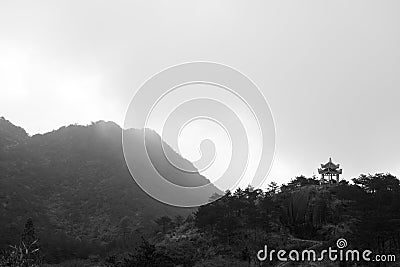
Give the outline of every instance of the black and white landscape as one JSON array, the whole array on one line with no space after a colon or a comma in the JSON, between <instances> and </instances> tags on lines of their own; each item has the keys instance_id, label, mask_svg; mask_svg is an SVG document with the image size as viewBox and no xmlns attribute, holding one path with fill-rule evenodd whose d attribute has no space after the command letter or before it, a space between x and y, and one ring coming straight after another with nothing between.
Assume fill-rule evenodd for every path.
<instances>
[{"instance_id":1,"label":"black and white landscape","mask_svg":"<svg viewBox=\"0 0 400 267\"><path fill-rule=\"evenodd\" d=\"M0 2L0 266L19 267L147 267L376 266L400 266L400 101L400 2L394 0L332 1L153 0L139 1L70 0L4 1Z\"/></svg>"},{"instance_id":2,"label":"black and white landscape","mask_svg":"<svg viewBox=\"0 0 400 267\"><path fill-rule=\"evenodd\" d=\"M320 250L334 243L336 239L345 237L354 247L371 249L377 252L398 255L400 238L400 184L398 179L390 174L361 175L353 180L351 184L346 180L321 182L317 177L298 176L288 183L280 186L272 181L265 190L248 187L225 193L221 199L197 209L175 208L154 200L141 190L133 181L126 167L121 148L121 128L113 122L100 121L87 126L71 125L46 134L28 136L24 129L14 125L4 118L0 118L0 159L1 181L0 191L1 209L0 218L1 226L2 266L33 266L60 262L64 266L253 266L257 264L256 252L267 243L272 248L292 248L304 249L312 247ZM39 249L34 253L23 253L25 262L15 259L10 244L16 246L31 246L32 251ZM204 184L208 182L203 176L198 174L190 177L193 184ZM174 177L176 183L185 184L185 177ZM319 266L331 266L329 262L322 262ZM224 194L216 188L214 193ZM154 133L155 140L160 138ZM280 262L271 262L272 266ZM164 159L160 159L160 167Z\"/></svg>"}]
</instances>

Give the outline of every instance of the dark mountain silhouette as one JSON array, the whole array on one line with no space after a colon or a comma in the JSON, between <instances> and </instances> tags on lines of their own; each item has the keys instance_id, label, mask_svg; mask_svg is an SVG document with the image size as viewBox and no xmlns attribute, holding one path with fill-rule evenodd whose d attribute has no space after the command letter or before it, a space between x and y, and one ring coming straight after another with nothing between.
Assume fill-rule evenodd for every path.
<instances>
[{"instance_id":1,"label":"dark mountain silhouette","mask_svg":"<svg viewBox=\"0 0 400 267\"><path fill-rule=\"evenodd\" d=\"M41 238L52 237L59 235L69 238L94 242L106 246L114 242L121 232L121 221L130 232L140 229L146 229L156 225L153 219L166 215L173 217L177 215L187 216L194 209L177 208L163 204L151 198L139 188L130 175L123 156L121 137L122 130L116 123L100 121L88 126L72 125L44 134L38 134L31 137L21 128L14 125L5 119L0 118L0 242L2 247L15 242L28 217L32 217ZM166 167L168 165L165 158L160 156L155 158L155 166L174 183L189 186L207 184L208 180L197 172L186 176L172 171ZM148 140L153 145L163 140L153 131ZM176 160L190 166L190 162L185 160L175 153ZM141 130L130 129L127 134L138 135ZM221 191L216 188L210 194ZM167 150L172 148L164 144ZM146 173L145 168L141 173ZM209 196L197 196L205 198Z\"/></svg>"}]
</instances>

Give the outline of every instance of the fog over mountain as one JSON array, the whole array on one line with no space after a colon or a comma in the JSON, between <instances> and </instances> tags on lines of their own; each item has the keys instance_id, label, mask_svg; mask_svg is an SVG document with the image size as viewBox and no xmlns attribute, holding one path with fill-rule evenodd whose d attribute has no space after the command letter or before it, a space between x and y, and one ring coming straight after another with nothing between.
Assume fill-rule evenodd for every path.
<instances>
[{"instance_id":1,"label":"fog over mountain","mask_svg":"<svg viewBox=\"0 0 400 267\"><path fill-rule=\"evenodd\" d=\"M165 215L172 216L190 214L194 209L177 208L163 204L155 200L142 191L132 178L126 166L123 154L121 138L122 129L116 123L100 121L88 126L70 125L48 133L30 136L20 127L14 125L4 118L0 118L0 247L16 242L27 218L32 217L39 234L48 234L49 240L43 240L50 245L58 241L50 239L61 235L70 239L97 243L106 246L114 241L120 230L121 219L129 220L130 231L141 230L152 227L155 218ZM166 167L168 164L163 156L159 156L154 163L158 170L174 183L186 186L200 185L210 183L207 179L196 172L186 176L177 174ZM148 140L152 147L158 142L162 139L153 131ZM176 160L190 166L190 162L185 160L175 153ZM127 133L140 136L140 130L130 129ZM221 193L215 188L214 192L210 192L210 196L214 193ZM200 198L209 198L209 196L192 196ZM142 169L142 174L146 176L146 169ZM167 150L171 148L164 144Z\"/></svg>"}]
</instances>

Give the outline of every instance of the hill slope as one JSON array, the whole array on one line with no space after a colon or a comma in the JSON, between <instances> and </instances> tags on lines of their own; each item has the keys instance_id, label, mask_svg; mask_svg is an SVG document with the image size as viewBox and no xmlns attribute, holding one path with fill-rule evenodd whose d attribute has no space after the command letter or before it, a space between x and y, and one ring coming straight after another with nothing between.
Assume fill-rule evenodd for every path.
<instances>
[{"instance_id":1,"label":"hill slope","mask_svg":"<svg viewBox=\"0 0 400 267\"><path fill-rule=\"evenodd\" d=\"M27 218L32 217L40 236L53 236L60 233L70 238L99 243L103 245L111 244L121 233L121 221L128 221L127 227L132 231L148 228L155 224L153 219L162 216L188 215L192 210L172 207L161 203L151 198L141 190L131 177L125 163L122 151L121 133L122 129L114 123L101 121L88 126L71 125L46 134L29 137L23 129L2 118L0 122L0 238L2 246L16 241ZM189 177L178 176L170 177L178 183L195 185L208 183L207 179L196 172ZM150 142L159 142L160 137L153 132ZM161 169L166 163L161 157L157 161ZM177 159L187 164L191 164L176 154ZM130 130L130 134L137 134L137 130ZM215 187L215 193L220 191Z\"/></svg>"}]
</instances>

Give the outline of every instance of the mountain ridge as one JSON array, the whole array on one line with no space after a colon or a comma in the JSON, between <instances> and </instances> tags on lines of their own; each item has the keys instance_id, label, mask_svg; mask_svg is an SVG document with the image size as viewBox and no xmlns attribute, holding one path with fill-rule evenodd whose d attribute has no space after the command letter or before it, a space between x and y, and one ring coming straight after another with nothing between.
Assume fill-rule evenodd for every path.
<instances>
[{"instance_id":1,"label":"mountain ridge","mask_svg":"<svg viewBox=\"0 0 400 267\"><path fill-rule=\"evenodd\" d=\"M133 180L126 165L122 151L122 128L113 122L99 121L86 126L78 125L68 125L47 133L30 136L21 128L2 118L0 122L0 171L0 225L4 226L0 231L1 242L0 247L13 243L26 219L31 216L36 223L39 233L53 235L61 233L73 239L86 240L108 246L118 238L121 220L126 216L129 220L129 226L133 232L136 229L154 227L156 217L167 216L188 215L194 210L168 206L157 201L144 193ZM189 177L196 180L192 184L210 183L205 177L197 173ZM186 176L174 177L176 183L185 183ZM190 164L190 162L176 154L179 161ZM153 131L152 138L161 138ZM165 160L158 158L159 163ZM135 128L133 132L141 131ZM216 187L215 192L221 192Z\"/></svg>"}]
</instances>

